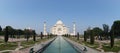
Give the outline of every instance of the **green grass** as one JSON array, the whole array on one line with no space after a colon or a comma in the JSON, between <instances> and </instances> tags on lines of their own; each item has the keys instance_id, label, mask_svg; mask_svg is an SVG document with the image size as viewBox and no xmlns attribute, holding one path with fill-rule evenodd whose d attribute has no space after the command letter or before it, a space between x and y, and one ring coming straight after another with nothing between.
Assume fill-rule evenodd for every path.
<instances>
[{"instance_id":1,"label":"green grass","mask_svg":"<svg viewBox=\"0 0 120 53\"><path fill-rule=\"evenodd\" d=\"M12 43L7 42L9 43L5 44L1 44L0 47L0 51L3 50L12 50L16 49L17 45L18 44L14 42Z\"/></svg>"},{"instance_id":2,"label":"green grass","mask_svg":"<svg viewBox=\"0 0 120 53\"><path fill-rule=\"evenodd\" d=\"M0 43L3 43L3 41L0 41Z\"/></svg>"},{"instance_id":3,"label":"green grass","mask_svg":"<svg viewBox=\"0 0 120 53\"><path fill-rule=\"evenodd\" d=\"M111 48L109 43L102 43L102 47L104 47L100 49L102 49L106 52L119 52L120 50L120 41L116 41L113 48ZM74 37L70 37L70 39L74 41L87 46L91 48L95 49L99 51L97 48L99 47L99 43L95 42L94 44L90 44L90 42L86 42L79 40L78 40Z\"/></svg>"},{"instance_id":4,"label":"green grass","mask_svg":"<svg viewBox=\"0 0 120 53\"><path fill-rule=\"evenodd\" d=\"M1 52L4 53L10 53L10 51L6 51L8 52Z\"/></svg>"},{"instance_id":5,"label":"green grass","mask_svg":"<svg viewBox=\"0 0 120 53\"><path fill-rule=\"evenodd\" d=\"M101 45L104 47L102 49L107 52L111 51L114 52L119 52L120 50L120 41L116 41L113 48L110 47L110 44L105 44Z\"/></svg>"},{"instance_id":6,"label":"green grass","mask_svg":"<svg viewBox=\"0 0 120 53\"><path fill-rule=\"evenodd\" d=\"M120 47L120 40L118 41L116 41L115 44L116 45Z\"/></svg>"},{"instance_id":7,"label":"green grass","mask_svg":"<svg viewBox=\"0 0 120 53\"><path fill-rule=\"evenodd\" d=\"M28 41L25 41L21 42L21 46L24 46L22 47L27 48L35 44L37 41L35 41L35 42L31 40L27 42Z\"/></svg>"},{"instance_id":8,"label":"green grass","mask_svg":"<svg viewBox=\"0 0 120 53\"><path fill-rule=\"evenodd\" d=\"M103 48L102 49L106 52L111 52L109 51L113 52L117 52L120 51L120 47L116 46L115 45L112 49L109 45L103 45Z\"/></svg>"},{"instance_id":9,"label":"green grass","mask_svg":"<svg viewBox=\"0 0 120 53\"><path fill-rule=\"evenodd\" d=\"M24 49L32 46L36 43L38 43L38 44L47 40L49 39L45 38L43 39L38 39L38 40L34 42L33 40L29 40L27 43L27 41L23 41L21 42L21 46L25 47L21 49Z\"/></svg>"},{"instance_id":10,"label":"green grass","mask_svg":"<svg viewBox=\"0 0 120 53\"><path fill-rule=\"evenodd\" d=\"M6 45L3 40L0 40L0 43L4 43L2 44L0 44L0 51L7 50L15 50L18 46L18 42L8 42ZM28 48L32 46L36 43L38 43L38 44L47 40L48 40L48 38L44 38L45 39L37 39L35 42L32 40L27 41L29 42L25 41L21 41L21 46L22 46L24 47L20 49L23 49ZM4 53L8 53L10 52L6 52ZM49 40L50 39L52 38L49 38Z\"/></svg>"},{"instance_id":11,"label":"green grass","mask_svg":"<svg viewBox=\"0 0 120 53\"><path fill-rule=\"evenodd\" d=\"M3 43L5 41L1 39L0 38L0 43Z\"/></svg>"},{"instance_id":12,"label":"green grass","mask_svg":"<svg viewBox=\"0 0 120 53\"><path fill-rule=\"evenodd\" d=\"M99 44L95 42L94 44L90 44L89 42L83 42L86 46L96 49L99 47Z\"/></svg>"},{"instance_id":13,"label":"green grass","mask_svg":"<svg viewBox=\"0 0 120 53\"><path fill-rule=\"evenodd\" d=\"M74 37L70 37L70 39L74 41L87 46L95 49L99 47L99 44L95 42L94 44L90 44L89 42L85 42L80 40L76 40L78 39Z\"/></svg>"}]
</instances>

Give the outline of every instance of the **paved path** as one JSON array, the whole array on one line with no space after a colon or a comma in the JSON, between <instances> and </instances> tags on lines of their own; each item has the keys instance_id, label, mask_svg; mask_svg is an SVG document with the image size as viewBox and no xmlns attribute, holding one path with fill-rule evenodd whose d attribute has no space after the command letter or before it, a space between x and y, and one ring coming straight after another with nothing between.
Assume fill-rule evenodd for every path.
<instances>
[{"instance_id":1,"label":"paved path","mask_svg":"<svg viewBox=\"0 0 120 53\"><path fill-rule=\"evenodd\" d=\"M0 51L0 53L12 51L14 50L3 50L5 51Z\"/></svg>"}]
</instances>

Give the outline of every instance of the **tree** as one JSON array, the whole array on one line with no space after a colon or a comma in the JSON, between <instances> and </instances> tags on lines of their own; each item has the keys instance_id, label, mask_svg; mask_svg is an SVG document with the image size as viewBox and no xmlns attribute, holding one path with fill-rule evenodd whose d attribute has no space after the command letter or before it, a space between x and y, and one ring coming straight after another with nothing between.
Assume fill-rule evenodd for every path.
<instances>
[{"instance_id":1,"label":"tree","mask_svg":"<svg viewBox=\"0 0 120 53\"><path fill-rule=\"evenodd\" d=\"M43 38L43 33L41 31L41 35L40 36L42 40Z\"/></svg>"},{"instance_id":2,"label":"tree","mask_svg":"<svg viewBox=\"0 0 120 53\"><path fill-rule=\"evenodd\" d=\"M28 41L30 37L30 30L29 29L25 29L24 31L25 35L25 37L27 40Z\"/></svg>"},{"instance_id":3,"label":"tree","mask_svg":"<svg viewBox=\"0 0 120 53\"><path fill-rule=\"evenodd\" d=\"M8 29L9 34L12 39L14 36L14 32L15 30L10 26L6 26Z\"/></svg>"},{"instance_id":4,"label":"tree","mask_svg":"<svg viewBox=\"0 0 120 53\"><path fill-rule=\"evenodd\" d=\"M102 32L102 29L98 28L100 27L96 27L92 29L94 30L93 31L95 36L99 36Z\"/></svg>"},{"instance_id":5,"label":"tree","mask_svg":"<svg viewBox=\"0 0 120 53\"><path fill-rule=\"evenodd\" d=\"M54 34L50 33L50 38L54 36L52 35Z\"/></svg>"},{"instance_id":6,"label":"tree","mask_svg":"<svg viewBox=\"0 0 120 53\"><path fill-rule=\"evenodd\" d=\"M77 34L77 40L79 40L79 31Z\"/></svg>"},{"instance_id":7,"label":"tree","mask_svg":"<svg viewBox=\"0 0 120 53\"><path fill-rule=\"evenodd\" d=\"M49 40L50 35L48 32L47 37Z\"/></svg>"},{"instance_id":8,"label":"tree","mask_svg":"<svg viewBox=\"0 0 120 53\"><path fill-rule=\"evenodd\" d=\"M10 26L6 26L5 30L4 28L3 30L5 34L4 38L6 43L7 41L8 43L9 36L10 34L12 38L14 36L12 36L14 33L14 29Z\"/></svg>"},{"instance_id":9,"label":"tree","mask_svg":"<svg viewBox=\"0 0 120 53\"><path fill-rule=\"evenodd\" d=\"M2 27L0 25L0 33L2 31Z\"/></svg>"},{"instance_id":10,"label":"tree","mask_svg":"<svg viewBox=\"0 0 120 53\"><path fill-rule=\"evenodd\" d=\"M9 37L9 33L8 28L10 27L6 26L5 30L5 34L4 39L7 44Z\"/></svg>"},{"instance_id":11,"label":"tree","mask_svg":"<svg viewBox=\"0 0 120 53\"><path fill-rule=\"evenodd\" d=\"M103 24L103 36L104 34L107 40L109 36L109 34L108 36L109 32L109 26L107 24Z\"/></svg>"},{"instance_id":12,"label":"tree","mask_svg":"<svg viewBox=\"0 0 120 53\"><path fill-rule=\"evenodd\" d=\"M2 27L0 25L0 36L2 33Z\"/></svg>"},{"instance_id":13,"label":"tree","mask_svg":"<svg viewBox=\"0 0 120 53\"><path fill-rule=\"evenodd\" d=\"M91 34L90 32L90 43L93 44L94 44L94 34L95 34L93 30L90 30Z\"/></svg>"},{"instance_id":14,"label":"tree","mask_svg":"<svg viewBox=\"0 0 120 53\"><path fill-rule=\"evenodd\" d=\"M114 32L114 36L120 36L120 20L116 20L118 21L114 21L113 26L112 24L111 32Z\"/></svg>"},{"instance_id":15,"label":"tree","mask_svg":"<svg viewBox=\"0 0 120 53\"><path fill-rule=\"evenodd\" d=\"M33 35L33 41L36 41L36 34L35 30L32 31Z\"/></svg>"},{"instance_id":16,"label":"tree","mask_svg":"<svg viewBox=\"0 0 120 53\"><path fill-rule=\"evenodd\" d=\"M20 35L23 35L24 33L24 31L20 29L16 29L16 33L15 34L19 36L17 38L20 38Z\"/></svg>"},{"instance_id":17,"label":"tree","mask_svg":"<svg viewBox=\"0 0 120 53\"><path fill-rule=\"evenodd\" d=\"M120 36L120 20L117 20L116 22L115 20L112 26L109 34L110 34L110 43L111 49L114 45L114 40L115 36Z\"/></svg>"},{"instance_id":18,"label":"tree","mask_svg":"<svg viewBox=\"0 0 120 53\"><path fill-rule=\"evenodd\" d=\"M114 45L114 32L110 32L110 45L112 49Z\"/></svg>"},{"instance_id":19,"label":"tree","mask_svg":"<svg viewBox=\"0 0 120 53\"><path fill-rule=\"evenodd\" d=\"M91 33L90 30L91 32L91 27L88 27L87 32L86 30L86 35L90 38Z\"/></svg>"},{"instance_id":20,"label":"tree","mask_svg":"<svg viewBox=\"0 0 120 53\"><path fill-rule=\"evenodd\" d=\"M19 35L23 35L24 33L24 31L20 29L16 30L18 31Z\"/></svg>"},{"instance_id":21,"label":"tree","mask_svg":"<svg viewBox=\"0 0 120 53\"><path fill-rule=\"evenodd\" d=\"M102 29L98 27L94 27L96 28L93 28L94 36L98 36L96 37L100 39L103 31L102 30Z\"/></svg>"},{"instance_id":22,"label":"tree","mask_svg":"<svg viewBox=\"0 0 120 53\"><path fill-rule=\"evenodd\" d=\"M84 32L84 40L86 43L87 39L87 34L85 30Z\"/></svg>"}]
</instances>

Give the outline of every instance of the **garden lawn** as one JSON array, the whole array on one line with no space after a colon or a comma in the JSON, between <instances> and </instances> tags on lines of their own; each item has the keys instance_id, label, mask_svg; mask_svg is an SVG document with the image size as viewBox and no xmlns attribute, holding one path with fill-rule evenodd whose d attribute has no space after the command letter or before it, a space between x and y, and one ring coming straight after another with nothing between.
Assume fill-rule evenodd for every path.
<instances>
[{"instance_id":1,"label":"garden lawn","mask_svg":"<svg viewBox=\"0 0 120 53\"><path fill-rule=\"evenodd\" d=\"M7 44L3 43L5 44L0 44L0 51L5 50L15 50L17 47L17 43L15 42L10 43L12 42L8 42Z\"/></svg>"}]
</instances>

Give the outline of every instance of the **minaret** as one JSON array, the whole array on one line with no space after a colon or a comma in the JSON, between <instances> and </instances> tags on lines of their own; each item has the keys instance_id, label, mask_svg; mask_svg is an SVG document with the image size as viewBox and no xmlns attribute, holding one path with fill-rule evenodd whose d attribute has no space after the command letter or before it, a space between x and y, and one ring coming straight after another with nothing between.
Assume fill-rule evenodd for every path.
<instances>
[{"instance_id":1,"label":"minaret","mask_svg":"<svg viewBox=\"0 0 120 53\"><path fill-rule=\"evenodd\" d=\"M76 26L74 21L73 24L73 35L76 35Z\"/></svg>"},{"instance_id":2,"label":"minaret","mask_svg":"<svg viewBox=\"0 0 120 53\"><path fill-rule=\"evenodd\" d=\"M69 26L67 29L68 34L70 35Z\"/></svg>"},{"instance_id":3,"label":"minaret","mask_svg":"<svg viewBox=\"0 0 120 53\"><path fill-rule=\"evenodd\" d=\"M44 22L44 30L43 34L46 35L47 35L46 28L46 22Z\"/></svg>"}]
</instances>

